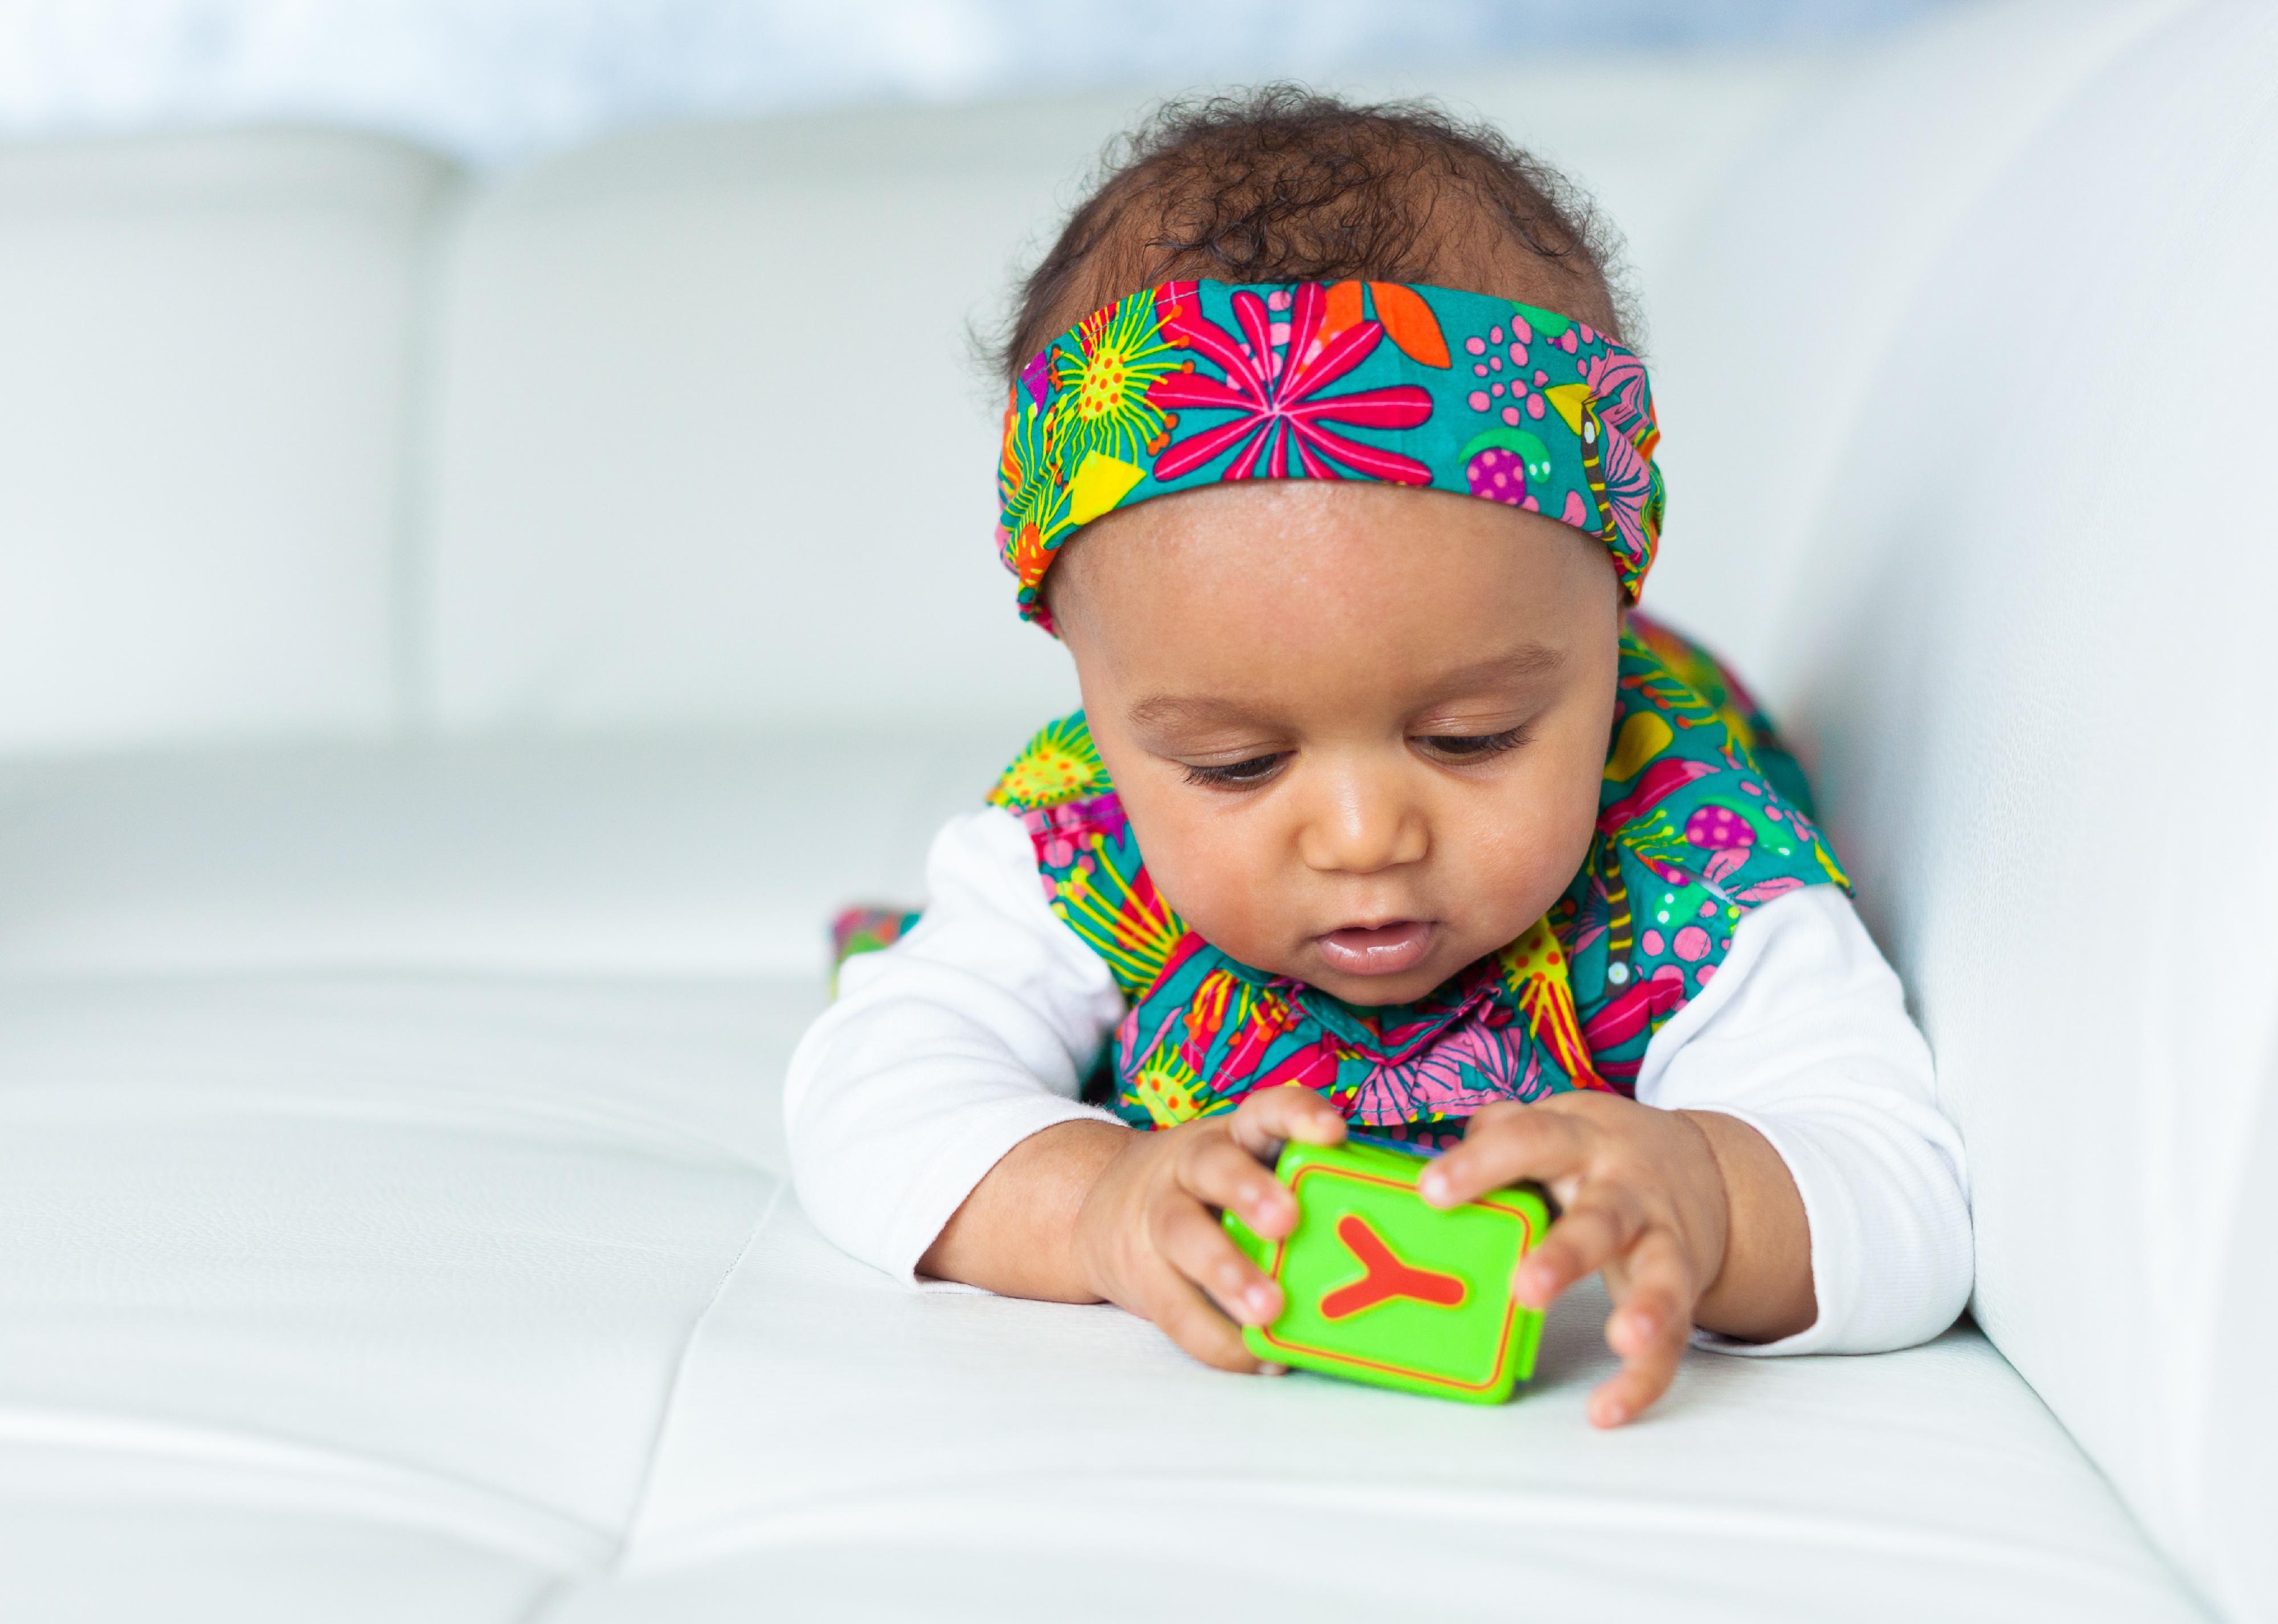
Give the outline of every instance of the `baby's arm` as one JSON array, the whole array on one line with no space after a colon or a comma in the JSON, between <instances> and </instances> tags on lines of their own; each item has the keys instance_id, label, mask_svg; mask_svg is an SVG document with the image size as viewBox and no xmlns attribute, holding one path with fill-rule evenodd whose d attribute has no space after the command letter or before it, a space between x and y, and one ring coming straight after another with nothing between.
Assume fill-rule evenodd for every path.
<instances>
[{"instance_id":1,"label":"baby's arm","mask_svg":"<svg viewBox=\"0 0 2278 1624\"><path fill-rule=\"evenodd\" d=\"M856 1258L907 1281L959 1205L1010 1150L1042 1131L1065 1123L1121 1134L1129 1131L1074 1097L1124 1007L1108 970L1046 908L1028 834L1012 815L992 809L954 818L935 840L928 863L929 907L914 930L890 950L860 955L843 967L840 996L802 1039L789 1067L784 1101L792 1174L803 1207L825 1236Z\"/></svg>"},{"instance_id":2,"label":"baby's arm","mask_svg":"<svg viewBox=\"0 0 2278 1624\"><path fill-rule=\"evenodd\" d=\"M1262 1324L1280 1312L1279 1292L1229 1241L1209 1208L1232 1207L1268 1236L1295 1225L1295 1204L1267 1170L1283 1139L1342 1139L1345 1125L1327 1102L1303 1090L1274 1090L1233 1112L1158 1133L1136 1131L1074 1099L1124 1007L1105 964L1047 909L1027 832L1010 815L990 810L954 820L936 841L929 863L929 902L920 925L891 949L855 958L842 970L842 997L800 1042L786 1084L786 1114L795 1183L810 1217L842 1249L893 1275L960 1281L1012 1295L1068 1301L1113 1300L1155 1321L1192 1354L1226 1368L1257 1368L1227 1316Z\"/></svg>"},{"instance_id":3,"label":"baby's arm","mask_svg":"<svg viewBox=\"0 0 2278 1624\"><path fill-rule=\"evenodd\" d=\"M1966 1301L1972 1273L1967 1191L1959 1136L1936 1107L1929 1049L1906 1015L1900 985L1840 892L1819 886L1771 902L1743 922L1716 978L1653 1038L1638 1080L1638 1105L1605 1093L1565 1093L1529 1107L1493 1107L1475 1117L1465 1140L1426 1176L1426 1197L1451 1203L1524 1176L1548 1184L1565 1214L1518 1274L1517 1295L1540 1306L1586 1273L1603 1268L1617 1303L1607 1335L1625 1366L1593 1399L1593 1418L1607 1425L1634 1416L1668 1385L1689 1331L1724 1351L1769 1353L1881 1351L1924 1340L1950 1324Z\"/></svg>"},{"instance_id":4,"label":"baby's arm","mask_svg":"<svg viewBox=\"0 0 2278 1624\"><path fill-rule=\"evenodd\" d=\"M1298 1218L1294 1197L1271 1176L1270 1167L1289 1138L1326 1145L1345 1138L1345 1122L1326 1099L1306 1089L1285 1086L1253 1092L1235 1110L1148 1133L1117 1125L1071 1122L1042 1131L1015 1147L987 1175L949 1222L921 1266L926 1272L1013 1294L1075 1301L1110 1300L1154 1322L1190 1354L1219 1368L1252 1373L1261 1367L1241 1340L1239 1324L1269 1324L1282 1309L1281 1291L1227 1236L1217 1212L1231 1208L1269 1239L1288 1234Z\"/></svg>"},{"instance_id":5,"label":"baby's arm","mask_svg":"<svg viewBox=\"0 0 2278 1624\"><path fill-rule=\"evenodd\" d=\"M1808 1220L1817 1317L1797 1336L1747 1348L1703 1337L1708 1344L1748 1353L1873 1352L1912 1345L1943 1332L1963 1310L1973 1282L1974 1262L1965 1153L1958 1130L1938 1108L1931 1051L1906 1012L1903 989L1844 894L1831 886L1814 886L1771 902L1742 922L1717 979L1655 1036L1639 1077L1638 1098L1670 1110L1711 1112L1749 1124L1773 1147L1794 1183Z\"/></svg>"}]
</instances>

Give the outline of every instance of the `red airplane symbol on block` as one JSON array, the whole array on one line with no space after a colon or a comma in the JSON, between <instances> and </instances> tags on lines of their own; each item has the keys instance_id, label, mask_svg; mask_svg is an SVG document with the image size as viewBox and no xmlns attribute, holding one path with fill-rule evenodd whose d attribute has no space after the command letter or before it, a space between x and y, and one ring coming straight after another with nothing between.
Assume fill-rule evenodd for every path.
<instances>
[{"instance_id":1,"label":"red airplane symbol on block","mask_svg":"<svg viewBox=\"0 0 2278 1624\"><path fill-rule=\"evenodd\" d=\"M1459 1306L1467 1294L1466 1283L1457 1275L1418 1268L1401 1261L1366 1219L1349 1212L1339 1218L1334 1233L1367 1271L1363 1277L1331 1291L1320 1300L1319 1312L1327 1321L1347 1318L1388 1300L1403 1297L1443 1306Z\"/></svg>"}]
</instances>

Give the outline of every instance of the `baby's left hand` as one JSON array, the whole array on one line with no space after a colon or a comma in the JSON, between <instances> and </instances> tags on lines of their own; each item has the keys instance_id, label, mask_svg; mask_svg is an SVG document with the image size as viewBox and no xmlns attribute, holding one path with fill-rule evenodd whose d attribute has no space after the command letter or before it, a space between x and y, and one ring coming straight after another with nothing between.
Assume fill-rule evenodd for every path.
<instances>
[{"instance_id":1,"label":"baby's left hand","mask_svg":"<svg viewBox=\"0 0 2278 1624\"><path fill-rule=\"evenodd\" d=\"M1461 1143L1438 1158L1418 1180L1421 1194L1434 1207L1449 1207L1524 1179L1539 1181L1556 1198L1562 1214L1515 1273L1514 1295L1530 1308L1545 1309L1565 1288L1602 1268L1616 1305L1605 1334L1624 1367L1593 1393L1587 1412L1594 1425L1611 1428L1634 1419L1667 1390L1689 1340L1697 1306L1716 1284L1724 1266L1731 1225L1726 1183L1707 1131L1687 1114L1647 1107L1613 1093L1577 1091L1528 1104L1492 1104L1472 1117Z\"/></svg>"}]
</instances>

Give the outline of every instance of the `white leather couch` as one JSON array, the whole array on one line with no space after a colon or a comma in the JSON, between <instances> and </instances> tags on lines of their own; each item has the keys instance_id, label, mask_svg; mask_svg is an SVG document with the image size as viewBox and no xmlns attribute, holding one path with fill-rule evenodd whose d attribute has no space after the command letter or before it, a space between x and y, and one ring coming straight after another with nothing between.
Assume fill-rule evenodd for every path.
<instances>
[{"instance_id":1,"label":"white leather couch","mask_svg":"<svg viewBox=\"0 0 2278 1624\"><path fill-rule=\"evenodd\" d=\"M1554 1316L1534 1388L1490 1413L1317 1381L1217 1377L1118 1311L902 1292L822 1244L787 1195L776 1094L789 1045L822 1000L822 918L842 899L914 895L925 837L1070 690L1054 647L1016 623L988 540L992 395L961 343L1122 103L851 115L632 135L487 185L428 155L340 134L260 132L0 152L0 1615L12 1620L465 1620L1584 1617L1598 1620L2278 1619L2278 1294L2265 1203L2278 1191L2278 676L2269 379L2278 368L2278 7L2051 0L1957 9L1931 28L1834 57L1557 63L1441 85L1576 169L1629 228L1652 321L1673 509L1652 601L1752 670L1804 745L1869 918L1906 975L1971 1154L1979 1246L1973 1318L1925 1348L1876 1359L1744 1361L1697 1353L1647 1423L1597 1435L1581 1399L1609 1364L1588 1292ZM841 433L852 413L895 425L885 453Z\"/></svg>"}]
</instances>

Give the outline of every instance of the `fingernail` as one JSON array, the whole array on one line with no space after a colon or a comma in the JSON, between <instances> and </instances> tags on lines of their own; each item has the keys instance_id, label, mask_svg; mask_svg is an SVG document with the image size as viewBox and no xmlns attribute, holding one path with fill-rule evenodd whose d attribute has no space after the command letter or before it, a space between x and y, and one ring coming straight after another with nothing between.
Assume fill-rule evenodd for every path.
<instances>
[{"instance_id":1,"label":"fingernail","mask_svg":"<svg viewBox=\"0 0 2278 1624\"><path fill-rule=\"evenodd\" d=\"M1428 1199L1445 1199L1447 1181L1442 1170L1433 1168L1423 1173L1419 1178L1418 1186L1420 1192Z\"/></svg>"},{"instance_id":2,"label":"fingernail","mask_svg":"<svg viewBox=\"0 0 2278 1624\"><path fill-rule=\"evenodd\" d=\"M1288 1367L1280 1364L1267 1363L1258 1366L1257 1374L1262 1376L1277 1377L1283 1376L1288 1374Z\"/></svg>"},{"instance_id":3,"label":"fingernail","mask_svg":"<svg viewBox=\"0 0 2278 1624\"><path fill-rule=\"evenodd\" d=\"M1257 1323L1263 1323L1271 1318L1275 1306L1274 1295L1271 1289L1264 1286L1253 1286L1244 1293L1244 1303Z\"/></svg>"}]
</instances>

